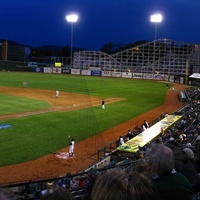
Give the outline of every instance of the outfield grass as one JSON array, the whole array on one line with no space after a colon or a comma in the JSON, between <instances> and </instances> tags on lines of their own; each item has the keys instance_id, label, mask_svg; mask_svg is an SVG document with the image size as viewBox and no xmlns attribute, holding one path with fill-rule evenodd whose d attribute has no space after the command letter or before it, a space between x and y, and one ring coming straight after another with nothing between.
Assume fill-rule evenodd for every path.
<instances>
[{"instance_id":1,"label":"outfield grass","mask_svg":"<svg viewBox=\"0 0 200 200\"><path fill-rule=\"evenodd\" d=\"M49 108L50 108L50 106L47 101L46 103L45 101L43 102L38 100L34 100L26 98L16 97L12 95L4 95L0 93L0 97L1 101L0 106L0 115L11 114L13 114L21 112L32 111L40 109Z\"/></svg>"},{"instance_id":2,"label":"outfield grass","mask_svg":"<svg viewBox=\"0 0 200 200\"><path fill-rule=\"evenodd\" d=\"M81 76L77 76L58 74L18 73L12 72L8 73L4 72L0 72L0 86L22 87L22 84L25 80L28 84L28 88L36 88L69 92L80 93L103 98L125 98L126 100L106 105L106 109L102 110L100 106L67 112L54 112L37 115L5 120L1 120L0 124L11 124L12 128L0 129L0 166L9 165L27 161L40 157L60 149L68 145L67 136L74 137L77 142L97 134L119 124L150 110L164 103L166 92L165 83L161 82L128 79L112 78L105 78L102 81L101 77ZM0 115L8 113L21 112L50 107L47 102L32 100L24 98L14 97L2 94L0 89L0 96L1 100L0 109ZM125 135L127 130L123 130Z\"/></svg>"}]
</instances>

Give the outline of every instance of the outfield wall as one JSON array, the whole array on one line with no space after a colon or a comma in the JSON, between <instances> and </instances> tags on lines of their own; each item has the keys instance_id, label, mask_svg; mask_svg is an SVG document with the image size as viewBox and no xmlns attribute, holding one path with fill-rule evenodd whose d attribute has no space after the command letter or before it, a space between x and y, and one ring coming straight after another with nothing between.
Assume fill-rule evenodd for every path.
<instances>
[{"instance_id":1,"label":"outfield wall","mask_svg":"<svg viewBox=\"0 0 200 200\"><path fill-rule=\"evenodd\" d=\"M74 75L93 76L98 76L103 78L106 77L126 78L141 79L150 80L165 81L174 82L182 84L186 83L186 79L183 77L164 75L166 74L155 74L139 73L112 71L104 71L98 70L74 69L55 67L45 67L41 65L43 64L33 67L25 66L25 63L22 63L10 61L4 62L6 61L0 61L0 71L8 71L29 72L45 73L62 74L70 74Z\"/></svg>"}]
</instances>

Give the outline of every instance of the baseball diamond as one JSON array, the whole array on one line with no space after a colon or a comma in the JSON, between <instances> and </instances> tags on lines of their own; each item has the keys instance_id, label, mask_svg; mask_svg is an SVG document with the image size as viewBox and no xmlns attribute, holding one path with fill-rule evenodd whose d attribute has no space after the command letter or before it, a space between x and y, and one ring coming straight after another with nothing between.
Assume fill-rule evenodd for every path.
<instances>
[{"instance_id":1,"label":"baseball diamond","mask_svg":"<svg viewBox=\"0 0 200 200\"><path fill-rule=\"evenodd\" d=\"M43 179L51 177L55 177L64 175L69 172L75 173L85 168L93 163L98 160L96 154L98 149L102 147L103 145L108 144L119 137L123 133L125 133L128 129L132 129L133 124L141 124L144 119L148 121L159 116L163 112L167 112L171 113L175 111L180 108L183 104L177 97L177 93L170 90L168 90L164 104L160 106L123 123L116 126L87 139L80 142L76 143L75 152L75 157L70 159L62 159L62 156L57 155L62 155L66 156L68 151L68 145L64 148L52 153L42 157L23 163L8 166L0 167L0 172L1 176L0 180L0 184L12 183L21 182L29 180L36 180ZM44 109L43 111L34 111L26 113L6 115L2 115L0 119L6 119L25 116L30 115L34 115L38 112L50 112L54 110L63 111L67 111L73 109L77 109L89 106L95 106L97 105L101 107L101 98L94 97L90 97L92 101L88 104L82 104L76 99L80 99L80 94L69 93L65 92L61 92L60 97L57 99L54 98L55 92L47 90L43 90L26 88L14 88L5 86L0 87L0 92L4 94L14 95L24 97L42 100L47 101L51 104L51 108ZM106 101L107 104L112 102L123 101L124 99L111 98L107 98ZM173 82L174 87L178 90L184 90L186 86L174 83ZM71 95L72 102L66 101L64 97L65 95L69 98ZM95 146L91 148L91 144L95 144ZM74 104L78 105L75 107L72 105ZM24 94L24 89L27 91ZM86 98L88 98L86 94Z\"/></svg>"}]
</instances>

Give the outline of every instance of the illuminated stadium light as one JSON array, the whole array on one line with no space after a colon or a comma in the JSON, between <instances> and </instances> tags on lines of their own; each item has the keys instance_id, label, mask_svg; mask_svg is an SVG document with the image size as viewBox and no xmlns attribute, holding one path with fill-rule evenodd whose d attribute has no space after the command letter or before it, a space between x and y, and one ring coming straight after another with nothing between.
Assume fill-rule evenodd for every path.
<instances>
[{"instance_id":1,"label":"illuminated stadium light","mask_svg":"<svg viewBox=\"0 0 200 200\"><path fill-rule=\"evenodd\" d=\"M78 15L74 14L70 14L72 15L67 15L66 18L67 21L71 23L74 23L78 21Z\"/></svg>"},{"instance_id":2,"label":"illuminated stadium light","mask_svg":"<svg viewBox=\"0 0 200 200\"><path fill-rule=\"evenodd\" d=\"M163 18L161 14L153 14L155 15L151 15L150 20L152 23L155 23L155 41L157 38L157 24L161 22L162 22Z\"/></svg>"},{"instance_id":3,"label":"illuminated stadium light","mask_svg":"<svg viewBox=\"0 0 200 200\"><path fill-rule=\"evenodd\" d=\"M155 14L150 16L152 17L150 18L151 22L158 23L162 22L162 15L160 14Z\"/></svg>"}]
</instances>

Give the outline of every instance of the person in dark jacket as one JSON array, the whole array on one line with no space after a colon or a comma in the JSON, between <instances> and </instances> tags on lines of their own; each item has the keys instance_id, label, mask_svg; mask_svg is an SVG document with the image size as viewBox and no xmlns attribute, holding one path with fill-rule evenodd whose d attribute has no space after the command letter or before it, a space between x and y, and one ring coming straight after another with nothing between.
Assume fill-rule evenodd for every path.
<instances>
[{"instance_id":1,"label":"person in dark jacket","mask_svg":"<svg viewBox=\"0 0 200 200\"><path fill-rule=\"evenodd\" d=\"M145 156L147 160L148 158L148 169L147 171L152 178L155 185L159 193L159 196L160 200L179 200L177 199L186 200L191 200L193 196L194 192L192 187L190 183L186 177L181 173L177 172L174 171L174 166L175 158L174 154L172 150L166 146L161 144L153 144Z\"/></svg>"},{"instance_id":2,"label":"person in dark jacket","mask_svg":"<svg viewBox=\"0 0 200 200\"><path fill-rule=\"evenodd\" d=\"M197 188L200 189L200 176L199 176L197 171L194 165L188 157L186 153L181 149L179 148L175 145L170 143L167 143L166 146L170 148L173 152L175 157L174 169L178 172L182 173L189 181L191 184L193 188Z\"/></svg>"}]
</instances>

